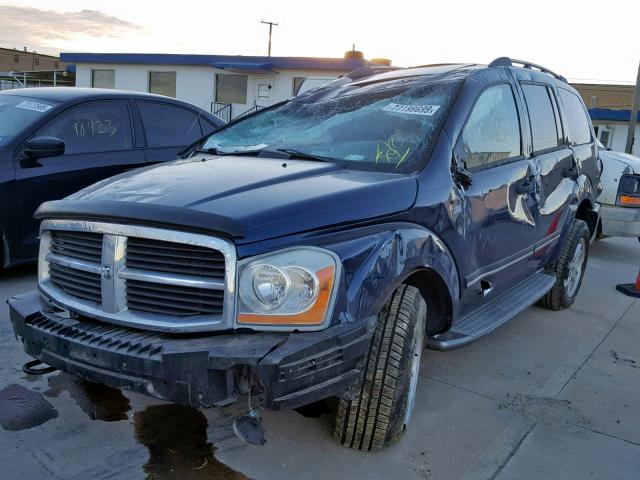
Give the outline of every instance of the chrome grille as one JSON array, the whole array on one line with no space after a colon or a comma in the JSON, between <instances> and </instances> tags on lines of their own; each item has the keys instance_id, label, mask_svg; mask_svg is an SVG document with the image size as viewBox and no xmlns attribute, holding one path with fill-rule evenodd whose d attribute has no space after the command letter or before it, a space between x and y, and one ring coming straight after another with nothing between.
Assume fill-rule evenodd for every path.
<instances>
[{"instance_id":1,"label":"chrome grille","mask_svg":"<svg viewBox=\"0 0 640 480\"><path fill-rule=\"evenodd\" d=\"M102 247L102 234L86 232L75 232L51 231L51 252L58 255L97 263L101 263Z\"/></svg>"},{"instance_id":2,"label":"chrome grille","mask_svg":"<svg viewBox=\"0 0 640 480\"><path fill-rule=\"evenodd\" d=\"M223 279L225 272L225 260L223 254L209 248L172 242L161 241L143 238L129 238L127 243L126 258L126 264L128 268L136 268L146 270L176 273L204 277Z\"/></svg>"},{"instance_id":3,"label":"chrome grille","mask_svg":"<svg viewBox=\"0 0 640 480\"><path fill-rule=\"evenodd\" d=\"M88 272L68 267L54 263L51 263L49 267L49 273L51 281L53 284L67 294L100 304L101 302L101 274Z\"/></svg>"},{"instance_id":4,"label":"chrome grille","mask_svg":"<svg viewBox=\"0 0 640 480\"><path fill-rule=\"evenodd\" d=\"M133 280L128 280L126 285L128 309L181 316L209 314L222 315L224 295L223 291L200 288L175 286L171 285L155 284Z\"/></svg>"},{"instance_id":5,"label":"chrome grille","mask_svg":"<svg viewBox=\"0 0 640 480\"><path fill-rule=\"evenodd\" d=\"M39 268L39 285L42 292L57 304L81 314L111 322L141 328L166 331L200 331L232 328L234 315L235 251L232 244L214 237L152 228L91 222L49 220L42 223Z\"/></svg>"}]
</instances>

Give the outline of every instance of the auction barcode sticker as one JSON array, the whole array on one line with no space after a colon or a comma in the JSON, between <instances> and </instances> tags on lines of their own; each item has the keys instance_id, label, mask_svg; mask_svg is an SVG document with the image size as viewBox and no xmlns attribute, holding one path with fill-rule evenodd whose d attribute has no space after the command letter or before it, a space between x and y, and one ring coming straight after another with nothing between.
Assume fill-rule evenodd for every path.
<instances>
[{"instance_id":1,"label":"auction barcode sticker","mask_svg":"<svg viewBox=\"0 0 640 480\"><path fill-rule=\"evenodd\" d=\"M391 103L383 108L384 111L400 113L413 114L418 115L431 116L435 114L440 107L436 105L407 105L401 104Z\"/></svg>"},{"instance_id":2,"label":"auction barcode sticker","mask_svg":"<svg viewBox=\"0 0 640 480\"><path fill-rule=\"evenodd\" d=\"M31 101L23 101L18 104L14 107L16 108L35 111L40 112L45 112L54 107L52 105Z\"/></svg>"}]
</instances>

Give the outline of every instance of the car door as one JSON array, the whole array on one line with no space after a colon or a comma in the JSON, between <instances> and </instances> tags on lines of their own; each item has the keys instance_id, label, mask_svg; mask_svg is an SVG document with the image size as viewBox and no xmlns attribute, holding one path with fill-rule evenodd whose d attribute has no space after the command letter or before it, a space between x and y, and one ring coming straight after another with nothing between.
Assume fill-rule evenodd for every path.
<instances>
[{"instance_id":1,"label":"car door","mask_svg":"<svg viewBox=\"0 0 640 480\"><path fill-rule=\"evenodd\" d=\"M145 101L136 101L144 129L146 142L145 153L147 163L154 163L175 160L179 152L203 136L199 115L192 110L176 105L166 103Z\"/></svg>"},{"instance_id":2,"label":"car door","mask_svg":"<svg viewBox=\"0 0 640 480\"><path fill-rule=\"evenodd\" d=\"M591 122L588 115L586 108L581 98L575 93L565 88L559 87L557 89L561 106L560 110L565 124L568 143L572 151L578 172L597 182L600 176L597 146L592 134ZM598 185L591 185L597 197L597 191Z\"/></svg>"},{"instance_id":3,"label":"car door","mask_svg":"<svg viewBox=\"0 0 640 480\"><path fill-rule=\"evenodd\" d=\"M531 157L536 164L537 199L535 212L536 234L535 257L544 258L546 252L551 252L559 240L569 212L569 205L575 186L577 172L572 151L563 139L563 133L556 96L551 86L543 83L521 82L520 84L526 104L531 132L532 148Z\"/></svg>"},{"instance_id":4,"label":"car door","mask_svg":"<svg viewBox=\"0 0 640 480\"><path fill-rule=\"evenodd\" d=\"M508 83L490 85L480 93L473 106L456 144L455 153L458 162L462 161L469 172L470 182L463 190L463 207L465 211L465 226L463 235L467 250L462 260L466 288L463 294L463 315L476 308L480 304L502 293L532 273L534 266L531 258L535 236L534 209L535 205L532 163L523 156L522 137L519 113L512 86Z\"/></svg>"},{"instance_id":5,"label":"car door","mask_svg":"<svg viewBox=\"0 0 640 480\"><path fill-rule=\"evenodd\" d=\"M47 121L31 135L30 139L40 137L55 137L65 141L65 152L62 156L41 158L36 161L27 161L20 148L15 152L14 161L16 176L16 193L20 211L22 244L26 252L33 254L37 249L38 222L32 216L40 204L49 200L61 199L91 184L129 169L144 166L144 155L141 149L134 148L133 135L130 111L126 100L107 100L84 103L70 107Z\"/></svg>"}]
</instances>

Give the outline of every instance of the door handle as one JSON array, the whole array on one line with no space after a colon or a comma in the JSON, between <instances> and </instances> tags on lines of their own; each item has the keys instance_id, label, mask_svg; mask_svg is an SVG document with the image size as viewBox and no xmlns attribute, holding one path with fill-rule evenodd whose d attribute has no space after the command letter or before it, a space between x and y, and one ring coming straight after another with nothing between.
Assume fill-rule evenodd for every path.
<instances>
[{"instance_id":1,"label":"door handle","mask_svg":"<svg viewBox=\"0 0 640 480\"><path fill-rule=\"evenodd\" d=\"M526 179L517 183L516 188L516 193L519 194L525 194L532 193L535 189L535 183L530 180Z\"/></svg>"},{"instance_id":2,"label":"door handle","mask_svg":"<svg viewBox=\"0 0 640 480\"><path fill-rule=\"evenodd\" d=\"M568 167L564 169L563 168L562 174L563 178L570 178L574 180L575 180L579 177L578 170L574 167Z\"/></svg>"}]
</instances>

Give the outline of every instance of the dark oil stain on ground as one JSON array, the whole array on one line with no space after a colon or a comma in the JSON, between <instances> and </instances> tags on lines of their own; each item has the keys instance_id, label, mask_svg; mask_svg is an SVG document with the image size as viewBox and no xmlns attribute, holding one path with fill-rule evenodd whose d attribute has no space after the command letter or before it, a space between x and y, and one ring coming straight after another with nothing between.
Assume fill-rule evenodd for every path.
<instances>
[{"instance_id":1,"label":"dark oil stain on ground","mask_svg":"<svg viewBox=\"0 0 640 480\"><path fill-rule=\"evenodd\" d=\"M58 412L40 393L34 392L22 386L15 384L11 384L0 391L0 425L4 430L15 431L27 429L40 425L58 416Z\"/></svg>"},{"instance_id":2,"label":"dark oil stain on ground","mask_svg":"<svg viewBox=\"0 0 640 480\"><path fill-rule=\"evenodd\" d=\"M203 413L195 408L172 404L149 406L143 411L135 413L134 418L135 434L138 441L149 449L150 457L144 468L148 480L188 480L195 479L240 480L248 478L215 459L212 444L207 442L207 420Z\"/></svg>"},{"instance_id":3,"label":"dark oil stain on ground","mask_svg":"<svg viewBox=\"0 0 640 480\"><path fill-rule=\"evenodd\" d=\"M116 421L127 420L127 414L131 409L129 401L118 389L101 384L87 381L64 373L60 373L56 375L49 377L48 381L50 389L43 393L49 397L56 397L63 391L67 391L72 398L82 411L86 413L91 419L109 422Z\"/></svg>"},{"instance_id":4,"label":"dark oil stain on ground","mask_svg":"<svg viewBox=\"0 0 640 480\"><path fill-rule=\"evenodd\" d=\"M632 359L621 357L620 357L616 351L612 350L611 349L610 354L614 363L617 364L619 363L622 364L629 366L633 368L640 368L640 366L637 361Z\"/></svg>"}]
</instances>

